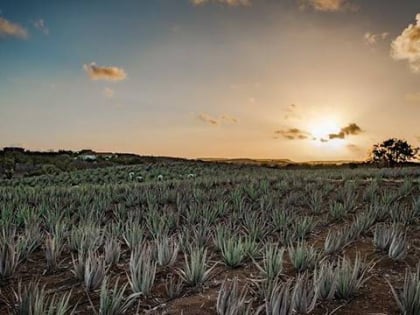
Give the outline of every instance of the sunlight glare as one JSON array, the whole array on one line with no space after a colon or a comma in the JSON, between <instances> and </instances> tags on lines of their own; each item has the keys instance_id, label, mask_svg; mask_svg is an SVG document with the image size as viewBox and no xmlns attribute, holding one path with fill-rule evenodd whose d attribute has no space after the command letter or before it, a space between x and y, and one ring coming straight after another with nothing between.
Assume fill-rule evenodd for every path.
<instances>
[{"instance_id":1,"label":"sunlight glare","mask_svg":"<svg viewBox=\"0 0 420 315\"><path fill-rule=\"evenodd\" d=\"M310 129L311 134L317 139L315 140L319 140L323 139L326 140L328 139L330 134L334 134L339 132L340 128L336 121L332 120L325 120L313 124L313 125Z\"/></svg>"}]
</instances>

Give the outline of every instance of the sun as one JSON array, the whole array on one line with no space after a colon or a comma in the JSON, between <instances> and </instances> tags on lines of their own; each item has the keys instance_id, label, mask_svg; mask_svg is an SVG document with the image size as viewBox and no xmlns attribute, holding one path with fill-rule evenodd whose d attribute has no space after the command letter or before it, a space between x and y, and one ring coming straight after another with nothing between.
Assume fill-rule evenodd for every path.
<instances>
[{"instance_id":1,"label":"sun","mask_svg":"<svg viewBox=\"0 0 420 315\"><path fill-rule=\"evenodd\" d=\"M316 122L311 125L309 130L311 134L315 139L313 140L317 140L324 141L329 140L329 135L338 133L340 130L340 128L337 122L333 120L321 120L323 121Z\"/></svg>"},{"instance_id":2,"label":"sun","mask_svg":"<svg viewBox=\"0 0 420 315\"><path fill-rule=\"evenodd\" d=\"M340 138L331 138L330 135L340 133L341 129L340 125L335 119L329 118L325 118L320 120L315 121L311 124L309 124L308 130L310 133L313 141L312 142L315 146L327 150L342 150L346 143L346 139Z\"/></svg>"}]
</instances>

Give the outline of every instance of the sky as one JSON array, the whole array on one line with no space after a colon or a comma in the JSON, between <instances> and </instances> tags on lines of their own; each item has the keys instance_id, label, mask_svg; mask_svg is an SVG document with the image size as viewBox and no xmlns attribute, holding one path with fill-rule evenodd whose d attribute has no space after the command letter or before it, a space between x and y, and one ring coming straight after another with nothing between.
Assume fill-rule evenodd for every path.
<instances>
[{"instance_id":1,"label":"sky","mask_svg":"<svg viewBox=\"0 0 420 315\"><path fill-rule=\"evenodd\" d=\"M0 146L21 146L35 150L92 149L99 151L128 152L157 156L239 158L287 158L297 161L328 160L364 160L374 144L392 137L403 138L416 147L420 145L420 1L416 0L77 0L70 1L30 0L0 0Z\"/></svg>"}]
</instances>

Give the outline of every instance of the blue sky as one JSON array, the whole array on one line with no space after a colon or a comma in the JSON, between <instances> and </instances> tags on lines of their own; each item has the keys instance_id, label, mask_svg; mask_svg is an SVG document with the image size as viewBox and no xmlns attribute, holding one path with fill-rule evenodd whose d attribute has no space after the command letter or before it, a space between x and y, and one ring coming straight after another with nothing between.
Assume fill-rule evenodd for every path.
<instances>
[{"instance_id":1,"label":"blue sky","mask_svg":"<svg viewBox=\"0 0 420 315\"><path fill-rule=\"evenodd\" d=\"M401 137L419 145L420 129L420 75L416 69L418 61L416 53L407 55L407 39L413 39L410 47L419 47L419 40L409 35L417 32L416 16L420 11L420 1L294 0L209 0L199 4L187 0L166 0L15 1L0 1L0 146L19 145L35 149L75 149L90 148L106 151L126 151L146 154L197 157L244 157L291 158L297 160L332 159L363 159L372 144L393 136ZM92 78L86 70L94 62L98 73L111 69L125 71L124 79L105 76ZM361 129L338 139L328 138L353 123Z\"/></svg>"}]
</instances>

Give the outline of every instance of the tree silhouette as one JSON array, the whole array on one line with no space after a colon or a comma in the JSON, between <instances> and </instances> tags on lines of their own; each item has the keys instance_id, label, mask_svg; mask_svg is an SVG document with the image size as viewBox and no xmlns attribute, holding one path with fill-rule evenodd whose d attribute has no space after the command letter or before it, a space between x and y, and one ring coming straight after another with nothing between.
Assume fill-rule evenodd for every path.
<instances>
[{"instance_id":1,"label":"tree silhouette","mask_svg":"<svg viewBox=\"0 0 420 315\"><path fill-rule=\"evenodd\" d=\"M391 138L373 146L372 155L372 161L376 163L384 164L388 166L394 166L397 164L406 162L415 158L419 148L413 148L407 141L395 138Z\"/></svg>"}]
</instances>

